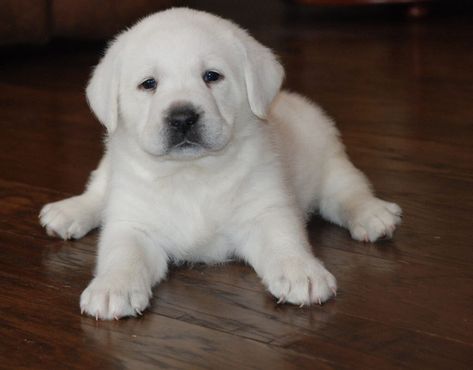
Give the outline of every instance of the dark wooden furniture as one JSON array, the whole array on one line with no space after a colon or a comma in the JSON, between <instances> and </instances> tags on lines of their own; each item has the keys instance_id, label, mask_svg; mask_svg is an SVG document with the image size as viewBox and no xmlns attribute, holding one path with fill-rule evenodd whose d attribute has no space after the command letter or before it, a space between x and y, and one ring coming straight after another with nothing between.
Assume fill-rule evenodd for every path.
<instances>
[{"instance_id":1,"label":"dark wooden furniture","mask_svg":"<svg viewBox=\"0 0 473 370\"><path fill-rule=\"evenodd\" d=\"M413 4L428 3L434 0L291 0L297 3L312 5L318 5L341 6L368 5L393 4Z\"/></svg>"},{"instance_id":2,"label":"dark wooden furniture","mask_svg":"<svg viewBox=\"0 0 473 370\"><path fill-rule=\"evenodd\" d=\"M425 16L428 12L428 5L434 3L435 0L290 0L294 3L303 5L325 7L323 6L338 7L350 7L369 6L392 5L407 5L407 15L413 17L420 17Z\"/></svg>"},{"instance_id":3,"label":"dark wooden furniture","mask_svg":"<svg viewBox=\"0 0 473 370\"><path fill-rule=\"evenodd\" d=\"M94 0L2 0L0 7L0 45L7 44L43 44L55 37L89 39L108 39L120 30L132 24L141 17L153 12L173 5L176 1L170 0L102 0L98 3Z\"/></svg>"}]
</instances>

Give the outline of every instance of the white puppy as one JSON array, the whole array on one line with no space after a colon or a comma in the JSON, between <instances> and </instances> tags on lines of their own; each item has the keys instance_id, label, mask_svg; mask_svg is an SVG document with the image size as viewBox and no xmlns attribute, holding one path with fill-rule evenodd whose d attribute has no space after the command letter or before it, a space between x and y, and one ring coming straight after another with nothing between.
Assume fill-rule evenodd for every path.
<instances>
[{"instance_id":1,"label":"white puppy","mask_svg":"<svg viewBox=\"0 0 473 370\"><path fill-rule=\"evenodd\" d=\"M252 265L269 291L280 301L301 305L326 301L336 292L336 280L313 255L304 229L305 219L310 212L317 211L325 218L349 229L353 238L364 242L391 236L400 219L401 209L396 205L374 197L367 180L348 160L333 122L315 105L298 95L279 91L285 72L272 53L235 24L210 14L183 8L175 8L149 16L116 38L94 71L87 89L87 97L92 110L107 129L106 152L83 194L47 205L41 210L40 219L48 234L77 239L101 224L96 275L81 297L81 311L100 319L112 319L141 313L149 303L152 286L164 278L170 261L219 262L236 257Z\"/></svg>"}]
</instances>

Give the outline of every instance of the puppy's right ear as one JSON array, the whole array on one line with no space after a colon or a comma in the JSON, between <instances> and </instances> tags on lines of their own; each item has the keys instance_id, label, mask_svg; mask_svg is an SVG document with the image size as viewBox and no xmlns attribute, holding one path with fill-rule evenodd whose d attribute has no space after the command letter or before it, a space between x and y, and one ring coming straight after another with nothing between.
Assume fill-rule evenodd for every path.
<instances>
[{"instance_id":1,"label":"puppy's right ear","mask_svg":"<svg viewBox=\"0 0 473 370\"><path fill-rule=\"evenodd\" d=\"M120 70L120 57L121 43L119 37L111 43L103 57L93 71L91 78L86 89L86 95L88 103L90 107L100 122L107 128L108 134L111 134L116 129L118 118L118 110Z\"/></svg>"}]
</instances>

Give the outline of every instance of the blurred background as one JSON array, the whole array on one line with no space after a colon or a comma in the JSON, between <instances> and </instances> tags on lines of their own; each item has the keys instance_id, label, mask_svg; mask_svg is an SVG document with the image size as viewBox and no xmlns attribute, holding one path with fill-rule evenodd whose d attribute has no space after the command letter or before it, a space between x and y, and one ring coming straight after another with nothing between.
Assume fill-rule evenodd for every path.
<instances>
[{"instance_id":1,"label":"blurred background","mask_svg":"<svg viewBox=\"0 0 473 370\"><path fill-rule=\"evenodd\" d=\"M138 19L152 12L172 6L186 6L211 11L223 16L231 18L244 26L254 29L265 29L275 24L284 25L284 22L300 22L303 18L306 22L338 20L350 21L359 20L368 21L421 19L450 16L465 16L472 13L473 2L469 0L258 0L223 1L215 0L191 0L187 1L169 0L103 0L99 2L95 0L2 0L0 16L0 46L21 44L44 45L53 40L61 39L88 40L101 40L108 39L121 29L132 24Z\"/></svg>"},{"instance_id":2,"label":"blurred background","mask_svg":"<svg viewBox=\"0 0 473 370\"><path fill-rule=\"evenodd\" d=\"M358 142L351 146L350 130L379 135L443 141L458 145L470 145L469 131L452 130L452 124L470 130L471 114L473 47L473 1L455 0L230 0L34 0L0 0L0 128L20 138L19 127L30 133L36 130L49 137L57 137L57 142L46 150L34 141L26 148L19 148L10 137L3 140L10 147L7 175L15 179L14 172L26 182L39 179L16 165L18 156L25 155L25 160L48 172L57 167L57 173L43 178L45 187L52 186L68 192L80 192L91 168L95 166L101 154L100 128L87 105L83 92L92 69L98 62L108 41L118 32L148 14L173 6L185 6L205 10L233 20L245 28L262 43L272 48L280 58L286 70L285 88L299 92L318 102L336 121L342 131L351 156L366 170L374 164L370 155L365 157ZM77 163L70 149L73 140L67 129L90 137L81 144L81 162ZM424 152L417 145L409 144L409 159ZM69 168L76 173L83 170L83 181L78 181L67 172ZM379 180L396 183L397 177L382 173ZM46 156L49 164L47 170L43 165ZM76 163L71 168L64 158ZM43 159L35 155L35 151L43 153ZM45 128L55 131L46 135Z\"/></svg>"}]
</instances>

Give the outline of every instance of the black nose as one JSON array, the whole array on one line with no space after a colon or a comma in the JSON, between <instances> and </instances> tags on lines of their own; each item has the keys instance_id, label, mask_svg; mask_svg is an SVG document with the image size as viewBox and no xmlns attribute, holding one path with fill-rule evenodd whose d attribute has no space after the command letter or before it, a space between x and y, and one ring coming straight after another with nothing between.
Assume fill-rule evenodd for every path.
<instances>
[{"instance_id":1,"label":"black nose","mask_svg":"<svg viewBox=\"0 0 473 370\"><path fill-rule=\"evenodd\" d=\"M177 131L184 133L188 132L198 121L200 116L198 112L191 106L180 106L172 108L169 112L167 116L167 120L170 127Z\"/></svg>"}]
</instances>

